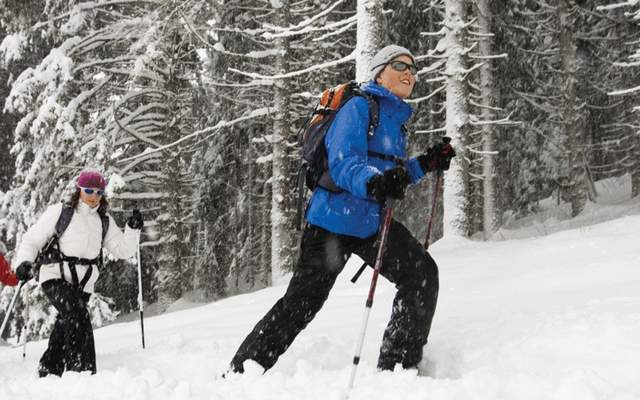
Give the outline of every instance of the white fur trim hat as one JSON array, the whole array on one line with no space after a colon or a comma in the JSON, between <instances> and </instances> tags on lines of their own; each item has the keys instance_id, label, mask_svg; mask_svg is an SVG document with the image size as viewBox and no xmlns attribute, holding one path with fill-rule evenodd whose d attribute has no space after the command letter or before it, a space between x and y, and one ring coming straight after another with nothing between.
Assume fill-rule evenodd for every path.
<instances>
[{"instance_id":1,"label":"white fur trim hat","mask_svg":"<svg viewBox=\"0 0 640 400\"><path fill-rule=\"evenodd\" d=\"M369 72L368 77L369 80L374 80L380 72L384 69L385 65L397 57L403 55L409 56L415 65L415 59L411 52L407 49L403 47L396 45L388 45L377 52L374 56L370 62Z\"/></svg>"}]
</instances>

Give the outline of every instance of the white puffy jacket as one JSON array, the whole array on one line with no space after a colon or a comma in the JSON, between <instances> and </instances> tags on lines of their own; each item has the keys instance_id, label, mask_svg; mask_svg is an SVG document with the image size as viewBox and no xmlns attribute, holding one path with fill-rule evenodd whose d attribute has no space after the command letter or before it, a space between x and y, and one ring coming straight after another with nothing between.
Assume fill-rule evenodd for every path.
<instances>
[{"instance_id":1,"label":"white puffy jacket","mask_svg":"<svg viewBox=\"0 0 640 400\"><path fill-rule=\"evenodd\" d=\"M96 208L91 208L80 200L68 226L59 239L60 250L65 256L92 259L99 257L102 239L102 223ZM63 204L49 206L36 223L24 234L17 255L16 266L25 261L34 261L38 253L54 234L56 224L61 213ZM137 232L126 225L124 235L112 217L108 214L109 226L104 242L104 249L114 257L122 259L134 256L137 249ZM53 279L61 279L59 263L41 265L39 279L40 283ZM98 267L93 265L91 275L84 288L85 292L93 293L95 283L99 275ZM79 282L83 279L89 266L77 264L76 269ZM73 282L67 262L64 262L64 279L69 282Z\"/></svg>"}]
</instances>

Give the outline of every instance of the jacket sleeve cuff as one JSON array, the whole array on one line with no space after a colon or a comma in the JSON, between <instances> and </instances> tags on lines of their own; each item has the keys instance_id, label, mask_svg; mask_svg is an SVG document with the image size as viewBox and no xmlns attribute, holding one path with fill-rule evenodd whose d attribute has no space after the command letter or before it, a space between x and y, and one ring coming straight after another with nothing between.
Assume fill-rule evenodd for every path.
<instances>
[{"instance_id":1,"label":"jacket sleeve cuff","mask_svg":"<svg viewBox=\"0 0 640 400\"><path fill-rule=\"evenodd\" d=\"M420 166L419 161L415 158L410 158L405 164L411 180L411 184L418 184L425 174Z\"/></svg>"},{"instance_id":2,"label":"jacket sleeve cuff","mask_svg":"<svg viewBox=\"0 0 640 400\"><path fill-rule=\"evenodd\" d=\"M363 171L363 175L362 184L357 186L357 189L354 195L360 198L367 199L371 199L367 191L367 187L370 180L376 175L381 175L382 173L378 169L374 167L369 165Z\"/></svg>"}]
</instances>

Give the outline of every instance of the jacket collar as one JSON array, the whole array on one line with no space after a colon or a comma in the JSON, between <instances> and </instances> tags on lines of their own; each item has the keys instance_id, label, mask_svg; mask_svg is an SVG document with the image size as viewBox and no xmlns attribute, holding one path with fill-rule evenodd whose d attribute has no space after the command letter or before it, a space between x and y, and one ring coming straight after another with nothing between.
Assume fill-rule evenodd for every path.
<instances>
[{"instance_id":1,"label":"jacket collar","mask_svg":"<svg viewBox=\"0 0 640 400\"><path fill-rule=\"evenodd\" d=\"M91 215L97 213L99 206L94 208L91 207L85 203L81 200L79 200L76 208L77 212L78 212L83 215Z\"/></svg>"},{"instance_id":2,"label":"jacket collar","mask_svg":"<svg viewBox=\"0 0 640 400\"><path fill-rule=\"evenodd\" d=\"M377 84L375 81L371 80L361 85L361 89L365 92L377 97L380 104L385 107L391 107L393 119L396 119L399 123L403 124L411 117L413 110L411 106L402 99L384 87Z\"/></svg>"}]
</instances>

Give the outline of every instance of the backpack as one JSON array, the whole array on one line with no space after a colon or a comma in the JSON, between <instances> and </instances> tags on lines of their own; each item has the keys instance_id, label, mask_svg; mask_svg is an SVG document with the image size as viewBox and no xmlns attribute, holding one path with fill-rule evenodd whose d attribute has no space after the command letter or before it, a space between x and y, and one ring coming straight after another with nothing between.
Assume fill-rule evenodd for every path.
<instances>
[{"instance_id":1,"label":"backpack","mask_svg":"<svg viewBox=\"0 0 640 400\"><path fill-rule=\"evenodd\" d=\"M74 257L68 257L61 252L59 244L59 239L69 226L75 210L69 205L63 205L60 215L56 223L54 233L42 250L38 254L35 261L36 266L36 280L39 280L39 269L42 264L49 264L58 263L60 267L60 271L61 279L64 279L64 262L67 262L72 276L72 283L76 288L83 289L92 274L92 265L102 266L103 253L102 250L104 242L109 226L109 219L106 213L99 212L102 226L102 231L100 253L96 259L86 259ZM77 264L84 265L88 265L89 267L82 281L79 281L75 267Z\"/></svg>"},{"instance_id":2,"label":"backpack","mask_svg":"<svg viewBox=\"0 0 640 400\"><path fill-rule=\"evenodd\" d=\"M302 218L302 210L305 199L305 187L313 191L319 186L336 194L344 191L335 184L328 171L327 151L324 144L324 139L338 112L345 103L355 96L364 97L368 103L369 113L368 138L372 137L378 124L379 111L377 102L373 96L360 89L360 85L353 80L335 87L324 90L320 100L298 133L299 142L302 149L302 158L298 173L298 230L301 230Z\"/></svg>"}]
</instances>

